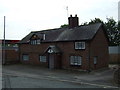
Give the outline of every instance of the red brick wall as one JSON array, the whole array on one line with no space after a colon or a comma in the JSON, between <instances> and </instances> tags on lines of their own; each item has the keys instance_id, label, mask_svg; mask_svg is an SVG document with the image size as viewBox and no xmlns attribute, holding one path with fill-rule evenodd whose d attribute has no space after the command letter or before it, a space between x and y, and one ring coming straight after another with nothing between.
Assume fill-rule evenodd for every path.
<instances>
[{"instance_id":1,"label":"red brick wall","mask_svg":"<svg viewBox=\"0 0 120 90\"><path fill-rule=\"evenodd\" d=\"M20 59L23 63L22 56L22 54L29 54L29 58L30 60L25 63L28 63L40 65L44 65L46 64L47 67L48 63L48 62L46 63L40 63L39 59L39 55L42 55L49 46L50 45L57 45L60 49L62 51L62 55L58 57L54 57L58 59L59 63L61 63L62 67L60 68L76 68L85 69L89 66L87 66L86 58L86 54L88 57L88 45L86 42L86 49L84 50L75 50L74 43L75 42L59 42L57 43L46 43L38 45L36 45L22 44L20 47ZM70 61L69 63L70 58L68 58L72 55L77 55L82 56L82 66L78 67L79 66L70 66ZM56 65L55 67L57 67Z\"/></svg>"},{"instance_id":2,"label":"red brick wall","mask_svg":"<svg viewBox=\"0 0 120 90\"><path fill-rule=\"evenodd\" d=\"M94 56L98 56L98 61L96 66L97 70L98 68L107 67L108 67L109 57L108 49L108 45L107 38L106 38L104 33L102 29L100 28L96 35L92 41L90 45L91 49L90 48L90 53L91 57L90 58L91 64L90 65L93 70L95 68L93 62L93 58Z\"/></svg>"},{"instance_id":3,"label":"red brick wall","mask_svg":"<svg viewBox=\"0 0 120 90\"><path fill-rule=\"evenodd\" d=\"M48 62L44 63L45 62L40 62L39 59L39 55L41 55L45 54L46 56L46 53L44 53L46 49L47 49L49 45L53 45L48 43L44 44L45 43L39 45L35 45L25 44L20 45L20 61L24 63L27 63L39 65L48 67L47 64L48 66ZM23 61L22 58L22 54L28 54L29 56L29 61ZM48 56L46 57L48 58ZM47 59L47 60L48 60L49 59Z\"/></svg>"},{"instance_id":4,"label":"red brick wall","mask_svg":"<svg viewBox=\"0 0 120 90\"><path fill-rule=\"evenodd\" d=\"M62 52L63 52L62 57L61 61L62 59L62 68L66 68L64 69L69 68L77 69L76 68L82 69L86 69L87 68L86 55L88 55L88 45L86 41L86 49L84 50L75 50L75 46L74 48L75 44L74 42L61 42L63 43L60 42L56 44L58 45L56 46L60 47ZM73 55L82 56L82 66L71 66L69 60L70 62L70 56Z\"/></svg>"}]
</instances>

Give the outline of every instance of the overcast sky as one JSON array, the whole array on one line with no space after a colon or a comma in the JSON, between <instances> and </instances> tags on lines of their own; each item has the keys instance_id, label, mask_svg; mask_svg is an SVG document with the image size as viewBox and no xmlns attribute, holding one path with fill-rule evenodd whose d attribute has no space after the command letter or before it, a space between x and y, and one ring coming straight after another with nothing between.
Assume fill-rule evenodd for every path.
<instances>
[{"instance_id":1,"label":"overcast sky","mask_svg":"<svg viewBox=\"0 0 120 90\"><path fill-rule=\"evenodd\" d=\"M32 31L44 30L46 29L59 28L61 25L66 24L68 23L67 12L66 8L68 5L68 12L69 16L71 14L74 16L76 13L79 18L79 24L90 21L90 19L99 18L103 20L104 21L106 21L106 18L113 17L117 22L118 16L118 1L120 0L0 0L0 39L3 38L3 24L4 16L6 16L6 39L13 39L18 40L16 39L21 39L26 36L26 35Z\"/></svg>"}]
</instances>

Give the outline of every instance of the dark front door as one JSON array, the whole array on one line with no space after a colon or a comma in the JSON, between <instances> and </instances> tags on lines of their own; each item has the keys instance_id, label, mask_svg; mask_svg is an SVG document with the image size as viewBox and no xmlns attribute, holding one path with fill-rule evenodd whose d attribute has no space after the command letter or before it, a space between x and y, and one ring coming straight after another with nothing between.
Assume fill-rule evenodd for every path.
<instances>
[{"instance_id":1,"label":"dark front door","mask_svg":"<svg viewBox=\"0 0 120 90\"><path fill-rule=\"evenodd\" d=\"M54 54L50 54L49 57L49 67L50 69L54 69Z\"/></svg>"}]
</instances>

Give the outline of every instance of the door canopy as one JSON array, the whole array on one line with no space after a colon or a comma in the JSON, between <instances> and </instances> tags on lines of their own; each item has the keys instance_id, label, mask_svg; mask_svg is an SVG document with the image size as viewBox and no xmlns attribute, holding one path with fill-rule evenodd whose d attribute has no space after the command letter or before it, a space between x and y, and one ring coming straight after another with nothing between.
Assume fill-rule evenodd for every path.
<instances>
[{"instance_id":1,"label":"door canopy","mask_svg":"<svg viewBox=\"0 0 120 90\"><path fill-rule=\"evenodd\" d=\"M55 45L51 45L47 48L46 52L49 53L61 53L60 49L56 46Z\"/></svg>"}]
</instances>

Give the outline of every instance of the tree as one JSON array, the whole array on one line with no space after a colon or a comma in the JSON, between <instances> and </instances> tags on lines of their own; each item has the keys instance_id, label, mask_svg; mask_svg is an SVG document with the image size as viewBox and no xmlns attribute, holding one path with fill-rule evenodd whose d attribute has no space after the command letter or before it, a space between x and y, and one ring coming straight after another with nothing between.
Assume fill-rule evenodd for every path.
<instances>
[{"instance_id":1,"label":"tree","mask_svg":"<svg viewBox=\"0 0 120 90\"><path fill-rule=\"evenodd\" d=\"M59 26L62 28L67 28L68 26L68 24L64 24L64 25Z\"/></svg>"},{"instance_id":2,"label":"tree","mask_svg":"<svg viewBox=\"0 0 120 90\"><path fill-rule=\"evenodd\" d=\"M88 25L90 23L87 22L85 22L80 25Z\"/></svg>"},{"instance_id":3,"label":"tree","mask_svg":"<svg viewBox=\"0 0 120 90\"><path fill-rule=\"evenodd\" d=\"M105 28L107 32L107 34L109 38L110 43L109 44L110 46L119 45L120 45L120 22L118 23L112 18L107 18L107 22L104 23Z\"/></svg>"},{"instance_id":4,"label":"tree","mask_svg":"<svg viewBox=\"0 0 120 90\"><path fill-rule=\"evenodd\" d=\"M88 24L100 23L104 23L103 22L101 19L97 18L96 18L92 20L91 18L91 20Z\"/></svg>"}]
</instances>

